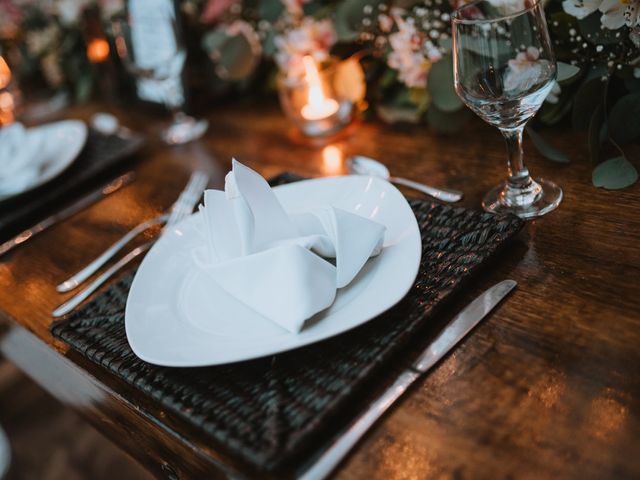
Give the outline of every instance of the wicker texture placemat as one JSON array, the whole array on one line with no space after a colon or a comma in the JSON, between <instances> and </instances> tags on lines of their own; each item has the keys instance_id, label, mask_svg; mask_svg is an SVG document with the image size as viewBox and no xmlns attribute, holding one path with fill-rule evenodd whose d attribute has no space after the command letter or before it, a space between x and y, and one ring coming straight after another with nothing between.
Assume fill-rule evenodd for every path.
<instances>
[{"instance_id":1,"label":"wicker texture placemat","mask_svg":"<svg viewBox=\"0 0 640 480\"><path fill-rule=\"evenodd\" d=\"M54 324L51 330L54 336L63 340L80 353L143 392L197 428L216 445L260 470L274 471L299 462L319 446L345 422L335 421L361 397L362 389L389 380L383 369L391 358L402 354L409 340L442 303L483 263L496 253L522 227L522 221L513 216L498 217L485 213L412 199L411 204L421 229L423 249L420 269L415 285L402 301L383 315L347 333L301 349L257 360L207 368L167 368L146 364L133 354L127 342L124 329L124 309L133 274L126 277L69 318Z\"/></svg>"},{"instance_id":2,"label":"wicker texture placemat","mask_svg":"<svg viewBox=\"0 0 640 480\"><path fill-rule=\"evenodd\" d=\"M81 153L71 166L58 177L44 185L26 193L0 202L0 242L8 239L23 229L31 226L44 218L51 213L60 209L62 204L69 202L82 195L90 188L106 182L110 177L116 177L117 171L110 174L112 170L117 169L119 165L142 146L144 140L139 136L123 137L116 135L105 135L90 129L85 147Z\"/></svg>"}]
</instances>

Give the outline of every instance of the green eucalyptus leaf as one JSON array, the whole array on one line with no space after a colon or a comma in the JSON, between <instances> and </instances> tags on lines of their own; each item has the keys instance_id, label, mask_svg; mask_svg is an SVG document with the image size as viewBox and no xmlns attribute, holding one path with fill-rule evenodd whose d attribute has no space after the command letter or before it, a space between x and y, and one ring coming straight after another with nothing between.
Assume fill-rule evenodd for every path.
<instances>
[{"instance_id":1,"label":"green eucalyptus leaf","mask_svg":"<svg viewBox=\"0 0 640 480\"><path fill-rule=\"evenodd\" d=\"M472 112L466 108L451 112L442 111L432 104L431 105L426 113L427 122L432 129L439 133L451 135L460 132L469 119L473 116Z\"/></svg>"},{"instance_id":2,"label":"green eucalyptus leaf","mask_svg":"<svg viewBox=\"0 0 640 480\"><path fill-rule=\"evenodd\" d=\"M444 55L440 61L432 65L428 75L427 85L432 97L432 101L440 110L449 112L458 110L463 107L463 103L455 92L453 73L453 60L451 55Z\"/></svg>"},{"instance_id":3,"label":"green eucalyptus leaf","mask_svg":"<svg viewBox=\"0 0 640 480\"><path fill-rule=\"evenodd\" d=\"M439 46L443 49L448 53L452 51L452 38L448 37L449 38L440 39L438 42Z\"/></svg>"},{"instance_id":4,"label":"green eucalyptus leaf","mask_svg":"<svg viewBox=\"0 0 640 480\"><path fill-rule=\"evenodd\" d=\"M335 25L336 31L339 41L343 41L348 42L356 40L363 29L362 21L367 15L364 13L367 6L371 6L374 12L381 0L344 0L338 3L335 14Z\"/></svg>"},{"instance_id":5,"label":"green eucalyptus leaf","mask_svg":"<svg viewBox=\"0 0 640 480\"><path fill-rule=\"evenodd\" d=\"M205 34L202 39L202 46L205 51L209 54L213 54L220 49L225 42L227 40L228 36L222 28L217 28L210 31Z\"/></svg>"},{"instance_id":6,"label":"green eucalyptus leaf","mask_svg":"<svg viewBox=\"0 0 640 480\"><path fill-rule=\"evenodd\" d=\"M604 144L608 139L608 128L606 122L603 122L601 126L599 134L599 141L600 145Z\"/></svg>"},{"instance_id":7,"label":"green eucalyptus leaf","mask_svg":"<svg viewBox=\"0 0 640 480\"><path fill-rule=\"evenodd\" d=\"M285 7L284 3L280 0L260 0L258 3L258 13L261 19L273 23L281 16L284 11Z\"/></svg>"},{"instance_id":8,"label":"green eucalyptus leaf","mask_svg":"<svg viewBox=\"0 0 640 480\"><path fill-rule=\"evenodd\" d=\"M607 125L604 122L604 110L602 104L598 104L590 119L588 131L588 142L591 162L595 165L599 162L600 147L603 142L601 138L602 132L602 127Z\"/></svg>"},{"instance_id":9,"label":"green eucalyptus leaf","mask_svg":"<svg viewBox=\"0 0 640 480\"><path fill-rule=\"evenodd\" d=\"M303 4L303 12L304 16L313 16L321 12L322 6L323 8L322 2L318 1L309 1Z\"/></svg>"},{"instance_id":10,"label":"green eucalyptus leaf","mask_svg":"<svg viewBox=\"0 0 640 480\"><path fill-rule=\"evenodd\" d=\"M634 166L623 156L619 156L607 160L596 166L592 173L592 181L594 186L612 190L625 188L635 183L638 178L638 173Z\"/></svg>"},{"instance_id":11,"label":"green eucalyptus leaf","mask_svg":"<svg viewBox=\"0 0 640 480\"><path fill-rule=\"evenodd\" d=\"M258 60L248 39L243 35L238 35L230 37L221 50L221 55L216 68L217 71L221 77L231 80L239 80L247 77L252 73L257 64Z\"/></svg>"},{"instance_id":12,"label":"green eucalyptus leaf","mask_svg":"<svg viewBox=\"0 0 640 480\"><path fill-rule=\"evenodd\" d=\"M640 92L628 94L620 98L615 104L611 110L609 117L608 127L612 138L619 144L626 144L640 137Z\"/></svg>"},{"instance_id":13,"label":"green eucalyptus leaf","mask_svg":"<svg viewBox=\"0 0 640 480\"><path fill-rule=\"evenodd\" d=\"M241 80L249 76L255 68L259 60L259 55L255 52L250 40L242 33L235 35L229 35L224 27L220 26L214 30L209 32L203 37L202 46L209 55L215 65L216 72L222 79L235 81Z\"/></svg>"},{"instance_id":14,"label":"green eucalyptus leaf","mask_svg":"<svg viewBox=\"0 0 640 480\"><path fill-rule=\"evenodd\" d=\"M636 92L640 92L640 78L634 78L630 79L625 79L624 84L628 91L632 93Z\"/></svg>"},{"instance_id":15,"label":"green eucalyptus leaf","mask_svg":"<svg viewBox=\"0 0 640 480\"><path fill-rule=\"evenodd\" d=\"M526 131L539 153L549 160L560 163L569 163L570 161L568 157L555 147L549 143L538 133L530 127L526 127Z\"/></svg>"},{"instance_id":16,"label":"green eucalyptus leaf","mask_svg":"<svg viewBox=\"0 0 640 480\"><path fill-rule=\"evenodd\" d=\"M557 62L557 81L560 83L570 83L570 80L574 80L578 77L581 72L580 68L576 66L562 62Z\"/></svg>"},{"instance_id":17,"label":"green eucalyptus leaf","mask_svg":"<svg viewBox=\"0 0 640 480\"><path fill-rule=\"evenodd\" d=\"M594 78L586 81L580 85L574 97L574 105L572 115L572 123L575 130L584 131L588 129L590 120L595 110L603 102L604 88L605 84L598 78Z\"/></svg>"},{"instance_id":18,"label":"green eucalyptus leaf","mask_svg":"<svg viewBox=\"0 0 640 480\"><path fill-rule=\"evenodd\" d=\"M276 34L271 28L266 33L266 34L262 42L262 46L265 57L273 57L277 50L275 42Z\"/></svg>"}]
</instances>

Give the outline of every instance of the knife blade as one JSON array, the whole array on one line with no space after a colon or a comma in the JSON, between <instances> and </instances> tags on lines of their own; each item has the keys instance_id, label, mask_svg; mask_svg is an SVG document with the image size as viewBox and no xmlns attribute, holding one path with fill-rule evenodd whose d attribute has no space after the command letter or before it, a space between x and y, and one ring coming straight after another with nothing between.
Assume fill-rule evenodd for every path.
<instances>
[{"instance_id":1,"label":"knife blade","mask_svg":"<svg viewBox=\"0 0 640 480\"><path fill-rule=\"evenodd\" d=\"M129 184L134 180L135 176L133 172L127 172L85 196L75 202L20 233L11 239L1 244L0 245L0 256L1 256L29 240L31 238L52 226L68 218L85 209L91 205Z\"/></svg>"},{"instance_id":2,"label":"knife blade","mask_svg":"<svg viewBox=\"0 0 640 480\"><path fill-rule=\"evenodd\" d=\"M366 411L344 430L332 444L316 459L308 469L298 476L298 480L321 480L331 473L334 469L371 427L411 385L449 352L456 345L512 290L518 284L512 280L505 280L491 287L475 299L458 314L438 336L418 357L409 368L402 372L393 384L370 404Z\"/></svg>"}]
</instances>

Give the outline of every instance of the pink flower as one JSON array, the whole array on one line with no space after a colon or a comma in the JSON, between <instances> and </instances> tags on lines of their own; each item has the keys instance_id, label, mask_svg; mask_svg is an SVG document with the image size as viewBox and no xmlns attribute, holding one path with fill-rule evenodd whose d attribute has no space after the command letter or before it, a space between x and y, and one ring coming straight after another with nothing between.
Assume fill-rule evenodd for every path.
<instances>
[{"instance_id":1,"label":"pink flower","mask_svg":"<svg viewBox=\"0 0 640 480\"><path fill-rule=\"evenodd\" d=\"M204 8L201 16L201 20L205 23L212 23L216 21L231 8L231 6L239 0L208 0Z\"/></svg>"},{"instance_id":2,"label":"pink flower","mask_svg":"<svg viewBox=\"0 0 640 480\"><path fill-rule=\"evenodd\" d=\"M424 88L426 87L428 73L432 62L437 61L442 57L437 49L430 41L425 44L424 39L418 32L413 22L407 20L403 20L400 16L396 16L395 21L398 27L398 31L389 36L389 43L392 50L387 58L387 62L390 67L398 71L400 81L409 87ZM427 52L428 58L423 54L425 47Z\"/></svg>"},{"instance_id":3,"label":"pink flower","mask_svg":"<svg viewBox=\"0 0 640 480\"><path fill-rule=\"evenodd\" d=\"M528 90L545 78L545 71L549 66L549 62L544 59L540 59L540 52L536 47L530 46L524 51L518 53L515 58L508 61L508 68L504 75L504 90L513 94L517 94Z\"/></svg>"},{"instance_id":4,"label":"pink flower","mask_svg":"<svg viewBox=\"0 0 640 480\"><path fill-rule=\"evenodd\" d=\"M297 77L304 74L304 67L301 59L307 55L312 56L317 63L329 59L329 51L338 38L331 20L323 20L317 21L309 17L305 17L299 27L287 31L283 34L276 37L275 42L277 50L275 57L276 62L282 71L290 77Z\"/></svg>"}]
</instances>

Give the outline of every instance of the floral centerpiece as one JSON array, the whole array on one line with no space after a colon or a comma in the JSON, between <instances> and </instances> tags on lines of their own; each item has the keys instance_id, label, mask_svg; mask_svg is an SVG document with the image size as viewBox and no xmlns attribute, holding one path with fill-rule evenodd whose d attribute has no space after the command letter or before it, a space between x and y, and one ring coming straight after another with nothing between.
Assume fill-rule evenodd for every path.
<instances>
[{"instance_id":1,"label":"floral centerpiece","mask_svg":"<svg viewBox=\"0 0 640 480\"><path fill-rule=\"evenodd\" d=\"M189 34L199 36L198 44L205 50L218 77L237 86L262 84L275 86L275 74L295 76L301 74L304 56L310 55L318 63L338 59L338 88L357 105L365 117L376 116L387 122L426 122L435 132L454 133L461 129L471 114L456 95L453 84L450 15L465 0L343 0L184 0L180 2ZM558 80L528 133L541 153L552 161L567 162L567 157L547 143L539 133L540 127L566 122L585 134L594 166L593 184L607 188L622 188L636 182L638 173L625 152L626 146L640 138L640 43L640 0L547 0L545 8L558 62ZM82 55L71 55L73 51L85 52L79 25L83 9L97 7L105 19L123 7L121 0L51 0L40 2L25 0L0 0L0 44L5 51L16 45L33 60L20 67L27 70L39 67L50 84L72 87L79 93L88 91L90 69L83 65ZM510 68L519 75L525 75L535 62L534 53L522 52L510 63ZM515 10L524 8L532 0L494 0L497 6L510 5Z\"/></svg>"}]
</instances>

